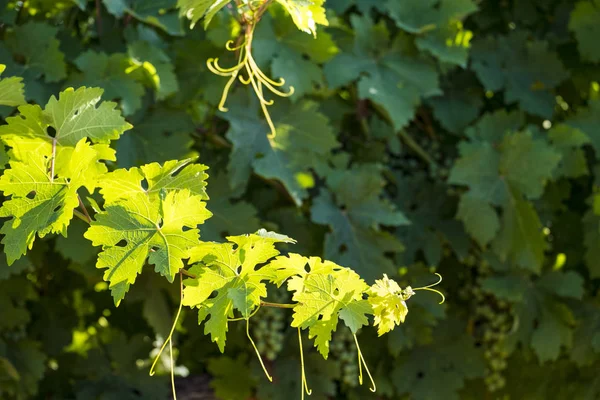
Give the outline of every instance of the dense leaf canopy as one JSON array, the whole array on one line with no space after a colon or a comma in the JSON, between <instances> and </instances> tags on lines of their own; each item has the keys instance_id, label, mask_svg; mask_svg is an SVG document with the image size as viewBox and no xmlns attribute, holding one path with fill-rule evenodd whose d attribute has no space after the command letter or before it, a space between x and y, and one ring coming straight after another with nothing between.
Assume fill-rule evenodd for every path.
<instances>
[{"instance_id":1,"label":"dense leaf canopy","mask_svg":"<svg viewBox=\"0 0 600 400\"><path fill-rule=\"evenodd\" d=\"M161 355L154 378L147 373L165 339L172 338L175 374L209 375L216 395L224 399L289 399L292 392L300 396L305 377L316 399L564 399L600 399L600 163L600 0L475 1L471 0L58 0L10 0L0 3L0 180L2 229L0 268L0 399L167 399L169 354ZM377 395L357 383L357 341L378 387ZM248 337L260 347L278 348L265 356L274 383L267 383ZM435 273L441 273L445 305L429 290ZM250 328L253 324L281 335L277 347ZM267 326L267 305L276 303L283 314ZM180 301L185 307L170 336L170 326Z\"/></svg>"}]
</instances>

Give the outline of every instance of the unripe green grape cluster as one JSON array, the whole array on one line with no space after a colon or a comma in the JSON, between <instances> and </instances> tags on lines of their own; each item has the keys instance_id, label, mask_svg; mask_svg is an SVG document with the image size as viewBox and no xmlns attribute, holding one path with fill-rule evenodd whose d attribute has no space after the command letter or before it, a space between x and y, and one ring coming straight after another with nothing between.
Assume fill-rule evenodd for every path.
<instances>
[{"instance_id":1,"label":"unripe green grape cluster","mask_svg":"<svg viewBox=\"0 0 600 400\"><path fill-rule=\"evenodd\" d=\"M252 334L255 340L258 351L267 359L271 361L275 360L283 348L285 336L286 318L286 310L272 307L263 307L260 311L258 321L252 324ZM288 299L278 291L274 291L273 300L279 302L284 303Z\"/></svg>"},{"instance_id":2,"label":"unripe green grape cluster","mask_svg":"<svg viewBox=\"0 0 600 400\"><path fill-rule=\"evenodd\" d=\"M417 137L416 141L419 145L429 156L433 162L429 169L430 177L434 180L446 180L448 177L450 169L452 165L452 157L448 157L448 154L442 150L442 146L440 142L424 134L422 134Z\"/></svg>"},{"instance_id":3,"label":"unripe green grape cluster","mask_svg":"<svg viewBox=\"0 0 600 400\"><path fill-rule=\"evenodd\" d=\"M359 374L357 360L357 352L353 337L349 329L344 327L340 327L333 336L330 345L330 353L332 358L339 363L339 369L341 372L340 380L342 385L351 388L358 386L358 376Z\"/></svg>"},{"instance_id":4,"label":"unripe green grape cluster","mask_svg":"<svg viewBox=\"0 0 600 400\"><path fill-rule=\"evenodd\" d=\"M260 354L265 356L265 358L271 361L275 360L283 347L285 322L285 311L278 308L265 307L260 313L260 319L252 325L253 335Z\"/></svg>"},{"instance_id":5,"label":"unripe green grape cluster","mask_svg":"<svg viewBox=\"0 0 600 400\"><path fill-rule=\"evenodd\" d=\"M26 328L25 325L19 325L10 330L3 331L0 335L0 337L3 337L11 341L19 341L26 338L27 334Z\"/></svg>"},{"instance_id":6,"label":"unripe green grape cluster","mask_svg":"<svg viewBox=\"0 0 600 400\"><path fill-rule=\"evenodd\" d=\"M474 256L470 256L465 259L465 265L473 268L475 273L474 279L462 288L459 294L463 299L468 300L473 303L475 314L476 334L481 341L484 349L484 357L487 364L484 381L488 390L493 393L504 388L506 381L504 375L507 365L508 352L504 349L504 340L512 328L514 318L511 311L511 305L506 301L497 299L490 294L485 292L481 287L481 281L490 274L490 267L488 262L484 260L477 260Z\"/></svg>"}]
</instances>

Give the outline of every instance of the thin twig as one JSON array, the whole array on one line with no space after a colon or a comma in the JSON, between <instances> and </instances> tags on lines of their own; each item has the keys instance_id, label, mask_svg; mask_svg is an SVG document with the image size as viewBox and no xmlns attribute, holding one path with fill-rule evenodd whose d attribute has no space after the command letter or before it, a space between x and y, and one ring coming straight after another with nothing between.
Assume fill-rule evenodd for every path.
<instances>
[{"instance_id":1,"label":"thin twig","mask_svg":"<svg viewBox=\"0 0 600 400\"><path fill-rule=\"evenodd\" d=\"M79 206L81 209L89 225L90 223L91 225L92 219L85 206L80 196L78 195Z\"/></svg>"}]
</instances>

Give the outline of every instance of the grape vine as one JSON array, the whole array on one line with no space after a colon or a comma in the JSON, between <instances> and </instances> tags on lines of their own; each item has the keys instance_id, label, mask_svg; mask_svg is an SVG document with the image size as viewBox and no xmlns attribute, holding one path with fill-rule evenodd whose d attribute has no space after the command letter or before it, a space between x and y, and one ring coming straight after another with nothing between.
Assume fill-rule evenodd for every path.
<instances>
[{"instance_id":1,"label":"grape vine","mask_svg":"<svg viewBox=\"0 0 600 400\"><path fill-rule=\"evenodd\" d=\"M245 320L247 338L254 349L267 377L272 380L262 360L262 354L272 361L281 349L282 309L293 309L291 326L297 329L301 342L301 330L306 330L321 355L327 360L332 335L341 319L351 333L357 356L358 381L363 384L363 370L368 376L375 392L375 385L356 336L358 330L370 324L369 315L380 336L392 330L404 321L408 312L406 301L418 290L430 290L442 294L429 286L403 289L386 275L370 287L355 271L316 257L305 257L295 253L280 255L275 244L295 244L295 239L262 229L255 233L228 237L228 243L200 241L198 227L213 215L207 208L207 167L190 160L175 160L110 171L103 161L115 159L114 152L107 144L131 128L114 108L114 103L100 101L102 89L82 87L76 90L70 88L51 98L45 107L27 105L19 107L19 116L7 118L8 124L0 127L0 136L10 148L10 166L0 178L0 188L9 198L0 209L0 215L9 218L2 227L3 241L10 265L23 256L36 240L51 232L64 234L75 216L90 224L83 236L101 249L95 267L102 269L116 306L120 304L147 264L171 283L178 278L180 289L180 304L168 337L164 341L150 370L152 376L164 349L169 346L173 398L176 399L172 337L183 306L198 309L199 323L204 323L204 331L224 352L229 323ZM267 282L292 292L291 303L267 302ZM82 187L93 193L97 188L103 199L101 207L89 197L85 203L79 192ZM258 330L250 329L252 317L264 306L275 308L255 326ZM303 396L310 393L303 366L301 378L304 384ZM46 134L50 126L56 130L56 136ZM257 346L250 332L259 340ZM265 328L271 332L266 339Z\"/></svg>"},{"instance_id":2,"label":"grape vine","mask_svg":"<svg viewBox=\"0 0 600 400\"><path fill-rule=\"evenodd\" d=\"M7 0L0 7L0 251L0 399L12 400L114 398L160 400L185 397L196 388L224 399L286 400L292 397L412 399L600 399L600 301L600 206L599 153L600 97L599 0L494 1L490 0L151 0ZM449 305L429 291L440 278Z\"/></svg>"}]
</instances>

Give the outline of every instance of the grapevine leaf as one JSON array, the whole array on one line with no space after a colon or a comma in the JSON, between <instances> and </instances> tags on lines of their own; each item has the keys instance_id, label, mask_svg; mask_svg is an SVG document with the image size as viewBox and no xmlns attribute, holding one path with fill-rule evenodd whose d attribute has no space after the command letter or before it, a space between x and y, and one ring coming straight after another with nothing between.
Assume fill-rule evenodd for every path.
<instances>
[{"instance_id":1,"label":"grapevine leaf","mask_svg":"<svg viewBox=\"0 0 600 400\"><path fill-rule=\"evenodd\" d=\"M55 249L65 258L80 264L85 264L91 261L97 254L96 250L89 241L84 238L84 234L87 229L87 225L82 221L76 219L69 224L67 237L59 236L56 240Z\"/></svg>"},{"instance_id":2,"label":"grapevine leaf","mask_svg":"<svg viewBox=\"0 0 600 400\"><path fill-rule=\"evenodd\" d=\"M514 31L504 37L494 38L488 37L484 39L474 41L471 53L473 62L472 67L487 90L494 91L505 90L505 96L507 104L519 102L523 110L539 116L548 118L552 116L555 102L552 90L569 76L557 54L549 51L547 42L541 41L528 41L526 31ZM543 69L539 69L540 63L544 65Z\"/></svg>"},{"instance_id":3,"label":"grapevine leaf","mask_svg":"<svg viewBox=\"0 0 600 400\"><path fill-rule=\"evenodd\" d=\"M600 100L593 100L588 103L588 107L578 109L574 117L566 121L566 124L581 131L587 135L597 155L600 154L600 138L597 134L597 127L600 122Z\"/></svg>"},{"instance_id":4,"label":"grapevine leaf","mask_svg":"<svg viewBox=\"0 0 600 400\"><path fill-rule=\"evenodd\" d=\"M224 356L216 358L212 358L208 360L207 368L213 378L210 383L210 386L215 389L215 395L219 398L225 400L246 399L251 397L253 389L256 384L256 378L252 375L252 371L248 363L247 356L244 353L235 359Z\"/></svg>"},{"instance_id":5,"label":"grapevine leaf","mask_svg":"<svg viewBox=\"0 0 600 400\"><path fill-rule=\"evenodd\" d=\"M305 44L307 36L295 29L289 30L286 25L288 18L277 18L264 20L256 28L253 40L253 56L259 65L270 64L273 76L279 76L284 77L286 86L294 87L294 95L290 97L290 101L295 101L307 93L311 93L317 88L323 85L323 75L321 69L316 62L325 62L335 54L336 48L330 36L325 33L320 34L317 39L307 38L318 43Z\"/></svg>"},{"instance_id":6,"label":"grapevine leaf","mask_svg":"<svg viewBox=\"0 0 600 400\"><path fill-rule=\"evenodd\" d=\"M17 275L24 271L31 270L33 267L33 265L28 257L22 257L18 260L14 262L11 266L9 266L5 257L0 257L0 281L5 280L9 278L14 275Z\"/></svg>"},{"instance_id":7,"label":"grapevine leaf","mask_svg":"<svg viewBox=\"0 0 600 400\"><path fill-rule=\"evenodd\" d=\"M530 203L525 200L517 190L509 188L510 194L502 218L502 227L498 235L492 245L495 251L502 260L510 260L516 264L533 272L539 273L544 259L544 252L548 246L542 232L542 225L536 211Z\"/></svg>"},{"instance_id":8,"label":"grapevine leaf","mask_svg":"<svg viewBox=\"0 0 600 400\"><path fill-rule=\"evenodd\" d=\"M0 328L4 331L10 330L28 324L31 320L30 312L23 302L37 299L35 290L31 283L21 276L10 280L4 280L0 281Z\"/></svg>"},{"instance_id":9,"label":"grapevine leaf","mask_svg":"<svg viewBox=\"0 0 600 400\"><path fill-rule=\"evenodd\" d=\"M198 263L190 269L190 273L196 275L196 278L184 280L184 305L199 308L199 324L209 315L209 319L205 324L205 334L210 334L212 342L216 342L221 352L224 351L228 326L227 319L233 316L234 309L238 310L244 318L249 318L252 311L261 304L261 299L267 296L266 286L262 281L269 279L271 275L255 268L259 265L280 254L273 244L284 242L294 242L290 238L264 231L259 231L255 234L228 237L229 243L204 242L189 251L190 258L189 263ZM211 297L214 291L218 292L215 297Z\"/></svg>"},{"instance_id":10,"label":"grapevine leaf","mask_svg":"<svg viewBox=\"0 0 600 400\"><path fill-rule=\"evenodd\" d=\"M467 92L463 89L466 84L473 84L469 81L465 81L459 77L452 81L457 81L452 88L445 88L443 96L435 97L428 99L428 103L432 106L435 117L439 120L443 127L449 131L456 134L462 134L468 125L479 116L479 111L483 104L481 98L481 94L473 90Z\"/></svg>"},{"instance_id":11,"label":"grapevine leaf","mask_svg":"<svg viewBox=\"0 0 600 400\"><path fill-rule=\"evenodd\" d=\"M373 308L367 300L357 300L348 304L340 310L339 315L340 319L342 319L347 327L355 334L362 326L367 326L370 324L366 315L373 314Z\"/></svg>"},{"instance_id":12,"label":"grapevine leaf","mask_svg":"<svg viewBox=\"0 0 600 400\"><path fill-rule=\"evenodd\" d=\"M327 80L331 87L335 88L358 79L358 93L360 98L369 99L382 106L388 114L396 129L404 127L411 119L416 108L420 103L422 97L427 97L442 94L439 88L438 75L433 64L425 58L417 58L408 54L399 54L395 51L384 54L379 54L382 48L388 48L388 34L383 23L375 25L368 16L361 18L354 15L350 18L352 25L357 32L354 41L354 49L352 54L340 53L325 66L324 71Z\"/></svg>"},{"instance_id":13,"label":"grapevine leaf","mask_svg":"<svg viewBox=\"0 0 600 400\"><path fill-rule=\"evenodd\" d=\"M231 0L177 0L177 6L180 10L180 16L184 16L191 20L191 28L193 28L198 21L204 17L204 28L206 29L217 12L231 2Z\"/></svg>"},{"instance_id":14,"label":"grapevine leaf","mask_svg":"<svg viewBox=\"0 0 600 400\"><path fill-rule=\"evenodd\" d=\"M527 197L533 199L539 198L543 193L544 187L548 180L552 177L554 169L557 167L561 159L560 154L545 141L534 139L529 132L520 134L506 135L502 143L502 157L500 161L499 168L500 174L504 176L513 186Z\"/></svg>"},{"instance_id":15,"label":"grapevine leaf","mask_svg":"<svg viewBox=\"0 0 600 400\"><path fill-rule=\"evenodd\" d=\"M578 43L579 52L584 60L591 62L600 62L600 53L595 38L600 37L600 2L597 0L586 0L577 2L574 9L571 13L569 23L569 29L574 33Z\"/></svg>"},{"instance_id":16,"label":"grapevine leaf","mask_svg":"<svg viewBox=\"0 0 600 400\"><path fill-rule=\"evenodd\" d=\"M138 40L128 45L128 52L134 65L128 72L135 71L153 87L156 91L156 96L157 100L163 100L179 90L179 85L174 71L174 67L168 55L159 48L146 41Z\"/></svg>"},{"instance_id":17,"label":"grapevine leaf","mask_svg":"<svg viewBox=\"0 0 600 400\"><path fill-rule=\"evenodd\" d=\"M25 103L24 90L24 85L22 82L22 78L18 77L9 77L0 79L0 105L10 106L12 107L20 105ZM4 64L0 64L0 76L6 67Z\"/></svg>"},{"instance_id":18,"label":"grapevine leaf","mask_svg":"<svg viewBox=\"0 0 600 400\"><path fill-rule=\"evenodd\" d=\"M561 124L553 127L549 132L548 136L554 146L561 154L561 161L555 172L555 177L561 177L576 178L588 174L588 169L586 157L582 147L590 142L589 137L579 130L572 128L565 124Z\"/></svg>"},{"instance_id":19,"label":"grapevine leaf","mask_svg":"<svg viewBox=\"0 0 600 400\"><path fill-rule=\"evenodd\" d=\"M34 396L38 390L38 383L44 376L46 368L46 360L47 356L43 353L38 342L30 340L24 340L8 345L0 340L0 358L5 358L13 365L18 374L20 379L16 383L20 393L24 393L30 396Z\"/></svg>"},{"instance_id":20,"label":"grapevine leaf","mask_svg":"<svg viewBox=\"0 0 600 400\"><path fill-rule=\"evenodd\" d=\"M0 136L5 143L12 148L12 159L26 159L28 154L33 151L40 152L47 156L51 156L53 142L59 147L72 147L86 137L95 143L108 143L112 140L117 139L126 130L130 129L131 125L124 120L119 111L115 109L116 104L111 102L103 102L96 107L104 90L98 88L88 88L82 87L76 90L69 88L59 94L59 98L52 96L43 111L38 105L24 105L19 107L20 116L6 118L7 125L0 126ZM54 137L49 134L49 126L55 130ZM103 152L109 151L106 147Z\"/></svg>"},{"instance_id":21,"label":"grapevine leaf","mask_svg":"<svg viewBox=\"0 0 600 400\"><path fill-rule=\"evenodd\" d=\"M401 2L387 1L386 4L391 16L399 27L411 33L421 34L417 39L416 43L419 48L430 52L442 61L460 65L465 67L467 61L469 41L473 34L463 28L461 21L477 10L476 4L470 0L451 1L447 0L428 0L420 2Z\"/></svg>"},{"instance_id":22,"label":"grapevine leaf","mask_svg":"<svg viewBox=\"0 0 600 400\"><path fill-rule=\"evenodd\" d=\"M402 225L395 228L396 237L401 241L405 248L403 252L394 257L398 263L404 265L413 263L421 259L421 253L430 265L438 265L442 258L444 244L448 243L459 257L463 258L468 251L470 239L458 221L448 220L449 213L453 212L454 208L448 206L452 202L447 192L447 186L439 182L435 183L430 181L424 173L412 174L408 175L397 173L394 178L396 188L395 203L410 222L410 225Z\"/></svg>"},{"instance_id":23,"label":"grapevine leaf","mask_svg":"<svg viewBox=\"0 0 600 400\"><path fill-rule=\"evenodd\" d=\"M398 2L388 0L386 4L392 18L394 19L398 26L410 33L422 33L434 29L442 24L446 21L453 19L459 19L463 18L477 10L477 6L470 0L429 0L418 2Z\"/></svg>"},{"instance_id":24,"label":"grapevine leaf","mask_svg":"<svg viewBox=\"0 0 600 400\"><path fill-rule=\"evenodd\" d=\"M169 160L162 165L158 163L153 163L131 168L129 170L119 169L103 176L99 183L100 191L107 205L116 203L123 199L130 199L142 194L147 196L153 201L159 198L162 190L187 190L192 194L198 196L203 200L209 200L205 189L208 176L205 171L209 168L201 164L191 164L192 159L184 160Z\"/></svg>"},{"instance_id":25,"label":"grapevine leaf","mask_svg":"<svg viewBox=\"0 0 600 400\"><path fill-rule=\"evenodd\" d=\"M97 214L96 219L84 235L95 246L102 246L102 251L98 257L97 268L105 269L104 278L108 282L116 305L120 303L142 269L146 260L155 266L155 270L172 282L176 274L184 266L182 260L189 257L188 252L197 244L199 231L195 228L211 216L201 196L194 195L188 190L184 189L179 191L163 189L157 199L142 193L134 194L106 207L106 210Z\"/></svg>"},{"instance_id":26,"label":"grapevine leaf","mask_svg":"<svg viewBox=\"0 0 600 400\"><path fill-rule=\"evenodd\" d=\"M458 400L462 398L457 392L464 387L466 380L482 377L485 367L483 357L470 336L464 334L464 327L454 319L449 319L436 327L432 343L416 347L397 358L395 363L396 367L391 371L391 377L399 395L407 393L415 400L422 400L442 398L448 400Z\"/></svg>"},{"instance_id":27,"label":"grapevine leaf","mask_svg":"<svg viewBox=\"0 0 600 400\"><path fill-rule=\"evenodd\" d=\"M580 366L591 365L594 361L600 351L600 311L596 305L588 304L584 304L583 307L579 307L574 310L579 323L574 333L573 342L573 348L570 354L571 359Z\"/></svg>"},{"instance_id":28,"label":"grapevine leaf","mask_svg":"<svg viewBox=\"0 0 600 400\"><path fill-rule=\"evenodd\" d=\"M358 270L365 279L372 279L377 275L377 271L373 269L374 264L378 266L378 271L384 271L390 273L394 273L394 266L390 259L386 257L385 253L402 251L403 247L394 237L386 233L376 231L369 227L361 226L360 221L355 221L349 214L344 212L335 204L329 191L323 190L321 194L316 198L311 209L312 220L317 223L331 226L331 232L326 234L325 243L325 253L327 258L333 259L342 264L349 265Z\"/></svg>"},{"instance_id":29,"label":"grapevine leaf","mask_svg":"<svg viewBox=\"0 0 600 400\"><path fill-rule=\"evenodd\" d=\"M463 28L463 23L457 20L453 20L448 22L433 32L427 32L416 40L419 49L428 51L441 61L444 62L458 65L464 68L467 66L468 52L473 32Z\"/></svg>"},{"instance_id":30,"label":"grapevine leaf","mask_svg":"<svg viewBox=\"0 0 600 400\"><path fill-rule=\"evenodd\" d=\"M571 309L560 299L578 297L583 291L583 280L574 272L562 272L554 271L543 276L534 284L522 280L527 289L522 294L522 299L514 305L515 315L519 321L520 329L511 333L506 339L508 349L514 349L519 342L531 346L542 363L551 360L557 360L562 346L570 347L573 336L573 328L575 324L574 316Z\"/></svg>"},{"instance_id":31,"label":"grapevine leaf","mask_svg":"<svg viewBox=\"0 0 600 400\"><path fill-rule=\"evenodd\" d=\"M409 223L405 216L388 201L380 198L384 182L376 166L366 165L355 167L349 170L334 170L328 177L328 185L332 191L323 190L313 203L311 210L313 222L330 226L332 231L326 235L325 250L326 257L356 269L367 279L372 279L378 275L371 266L378 265L381 271L393 273L391 261L385 257L384 252L401 252L402 246L393 237L383 232L378 232L380 225L395 226L404 225ZM334 202L332 192L336 194Z\"/></svg>"},{"instance_id":32,"label":"grapevine leaf","mask_svg":"<svg viewBox=\"0 0 600 400\"><path fill-rule=\"evenodd\" d=\"M519 254L517 263L526 268L539 270L545 246L538 215L529 203L519 199L523 194L532 199L540 198L547 182L551 178L561 159L561 155L544 140L536 138L529 132L503 133L499 131L480 137L484 134L481 128L487 126L487 121L480 127L475 128L469 133L475 140L460 143L459 148L461 156L455 163L450 173L449 183L467 185L471 190L460 199L457 217L463 221L467 230L483 247L495 238L499 228L502 236L495 244L495 250L505 260L509 253ZM504 226L500 227L498 217L493 206L504 206L503 222ZM526 243L522 240L528 240L531 245L531 252L525 251ZM511 126L510 119L499 115L508 123L504 126ZM532 160L536 160L536 164L531 164Z\"/></svg>"},{"instance_id":33,"label":"grapevine leaf","mask_svg":"<svg viewBox=\"0 0 600 400\"><path fill-rule=\"evenodd\" d=\"M297 27L302 31L316 36L317 24L327 26L329 25L323 5L326 0L277 0L289 13Z\"/></svg>"},{"instance_id":34,"label":"grapevine leaf","mask_svg":"<svg viewBox=\"0 0 600 400\"><path fill-rule=\"evenodd\" d=\"M171 35L180 36L184 34L177 12L172 9L174 4L172 0L102 0L109 13L120 18L126 14L130 15L140 21L159 28Z\"/></svg>"},{"instance_id":35,"label":"grapevine leaf","mask_svg":"<svg viewBox=\"0 0 600 400\"><path fill-rule=\"evenodd\" d=\"M586 249L584 257L587 267L592 278L596 278L600 277L600 217L593 210L589 210L584 216L583 220L584 232L584 242Z\"/></svg>"},{"instance_id":36,"label":"grapevine leaf","mask_svg":"<svg viewBox=\"0 0 600 400\"><path fill-rule=\"evenodd\" d=\"M111 100L120 100L120 104L124 115L131 115L141 108L142 104L141 100L144 93L144 88L140 83L133 79L133 75L125 73L129 63L129 58L124 54L117 53L109 55L92 51L88 51L83 53L75 60L75 64L82 73L72 76L69 81L72 86L81 86L102 87L104 90L104 97Z\"/></svg>"},{"instance_id":37,"label":"grapevine leaf","mask_svg":"<svg viewBox=\"0 0 600 400\"><path fill-rule=\"evenodd\" d=\"M198 155L191 148L193 141L190 134L194 131L194 125L188 114L182 110L174 110L162 107L145 116L136 124L134 120L134 128L119 140L116 145L118 165L127 168L147 163L160 162L181 158L190 158Z\"/></svg>"},{"instance_id":38,"label":"grapevine leaf","mask_svg":"<svg viewBox=\"0 0 600 400\"><path fill-rule=\"evenodd\" d=\"M483 199L469 193L462 196L459 202L458 209L456 216L458 219L462 220L468 233L484 248L496 235L500 227L500 223L498 215L496 211L489 202Z\"/></svg>"},{"instance_id":39,"label":"grapevine leaf","mask_svg":"<svg viewBox=\"0 0 600 400\"><path fill-rule=\"evenodd\" d=\"M323 261L317 257L307 258L294 253L284 256L280 256L273 260L260 271L270 275L270 280L279 286L284 282L288 281L288 290L294 292L292 299L298 303L294 308L292 326L309 330L309 338L315 338L315 345L325 359L329 352L329 344L332 334L336 329L339 317L355 334L361 326L368 325L367 315L373 312L370 303L362 299L362 294L368 287L365 283L354 271L340 266L330 261Z\"/></svg>"},{"instance_id":40,"label":"grapevine leaf","mask_svg":"<svg viewBox=\"0 0 600 400\"><path fill-rule=\"evenodd\" d=\"M213 214L212 218L205 222L202 232L204 241L214 241L223 239L227 236L234 235L238 235L248 232L257 231L260 225L257 216L257 211L253 205L242 200L236 202L230 198L229 180L226 174L221 173L212 176L210 189L211 197L211 204L210 209Z\"/></svg>"},{"instance_id":41,"label":"grapevine leaf","mask_svg":"<svg viewBox=\"0 0 600 400\"><path fill-rule=\"evenodd\" d=\"M66 64L64 59L64 55L59 49L59 42L56 38L58 29L47 24L35 22L28 22L14 28L14 33L6 39L7 46L15 53L23 56L27 65L37 76L44 75L46 82L56 82L66 78Z\"/></svg>"},{"instance_id":42,"label":"grapevine leaf","mask_svg":"<svg viewBox=\"0 0 600 400\"><path fill-rule=\"evenodd\" d=\"M338 317L342 317L349 328L355 333L363 325L369 324L365 314L371 313L369 305L362 300L362 294L367 288L365 282L353 271L349 269L341 269L337 265L332 274L317 273L305 273L301 288L294 286L295 292L292 299L298 303L294 308L292 327L309 328L309 338L315 338L315 345L322 356L326 359L329 353L329 343L331 339L332 332L336 330Z\"/></svg>"},{"instance_id":43,"label":"grapevine leaf","mask_svg":"<svg viewBox=\"0 0 600 400\"><path fill-rule=\"evenodd\" d=\"M300 178L304 174L308 173L307 168L308 160L317 160L327 156L337 144L334 133L327 118L317 111L317 105L311 101L292 104L279 100L273 107L272 113L278 135L273 139L266 138L268 127L262 118L257 115L257 103L252 96L247 104L248 97L238 96L231 100L237 102L224 117L230 121L230 127L226 137L233 143L233 151L230 156L228 168L230 176L232 189L237 190L245 188L252 168L259 175L268 179L277 179L281 181L296 204L300 205L308 193Z\"/></svg>"},{"instance_id":44,"label":"grapevine leaf","mask_svg":"<svg viewBox=\"0 0 600 400\"><path fill-rule=\"evenodd\" d=\"M472 126L466 129L465 133L471 140L481 140L493 143L499 143L506 134L520 130L523 126L525 121L525 117L523 113L519 111L514 111L508 112L503 109L494 112L485 114Z\"/></svg>"},{"instance_id":45,"label":"grapevine leaf","mask_svg":"<svg viewBox=\"0 0 600 400\"><path fill-rule=\"evenodd\" d=\"M401 289L395 281L389 279L385 273L383 278L375 281L375 284L372 285L367 292L369 296L368 301L372 306L374 317L374 323L378 328L378 335L380 336L394 329L395 326L403 323L408 313L408 308L404 300L401 295Z\"/></svg>"},{"instance_id":46,"label":"grapevine leaf","mask_svg":"<svg viewBox=\"0 0 600 400\"><path fill-rule=\"evenodd\" d=\"M11 168L5 171L0 180L0 190L7 196L12 196L10 200L4 202L0 210L0 216L13 218L5 222L0 232L5 235L3 241L9 265L26 253L27 249L31 249L36 235L41 238L50 233L60 233L66 236L66 229L73 216L73 209L79 205L77 191L82 186L96 186L88 181L94 181L98 171L95 166L103 156L91 145L82 138L74 149L68 148L64 151L58 151L56 155L56 178L47 173L51 168L50 158L38 153L29 154L26 162L10 161Z\"/></svg>"}]
</instances>

